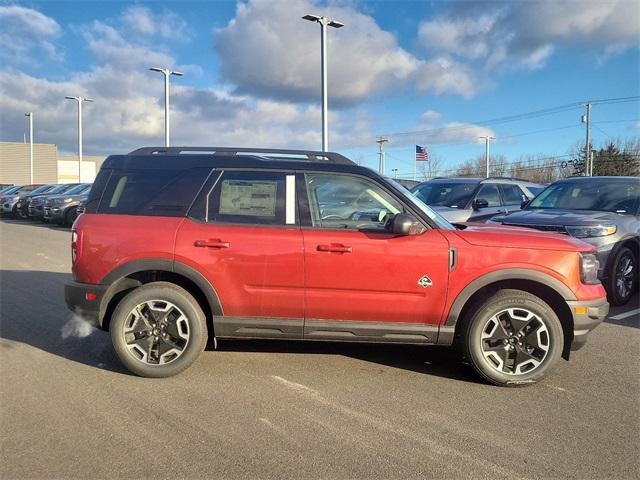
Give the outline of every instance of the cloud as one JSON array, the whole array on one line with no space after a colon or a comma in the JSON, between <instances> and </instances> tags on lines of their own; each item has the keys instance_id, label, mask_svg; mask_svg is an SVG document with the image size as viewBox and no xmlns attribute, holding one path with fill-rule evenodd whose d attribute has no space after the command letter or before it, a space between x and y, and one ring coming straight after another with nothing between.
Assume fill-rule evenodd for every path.
<instances>
[{"instance_id":1,"label":"cloud","mask_svg":"<svg viewBox=\"0 0 640 480\"><path fill-rule=\"evenodd\" d=\"M239 3L235 17L224 27L214 32L214 48L220 59L220 72L223 79L233 85L237 93L290 101L317 101L320 93L320 51L319 26L300 19L305 14L319 14L347 22L346 27L338 29L328 28L329 98L333 106L344 106L366 100L393 87L415 86L419 89L438 94L451 93L471 96L475 91L470 73L456 62L442 58L427 61L418 58L401 48L393 35L380 27L372 17L359 12L347 4L331 4L325 7L308 0L295 0L287 2L274 2L262 0L251 0L247 3Z\"/></svg>"},{"instance_id":2,"label":"cloud","mask_svg":"<svg viewBox=\"0 0 640 480\"><path fill-rule=\"evenodd\" d=\"M640 3L636 1L613 0L609 1L590 0L578 1L538 0L512 3L494 2L478 4L456 3L444 12L420 23L418 36L419 41L427 51L451 56L490 69L501 67L505 70L517 68L534 70L543 67L554 52L561 48L579 47L597 53L602 61L615 54L637 46L640 39Z\"/></svg>"},{"instance_id":3,"label":"cloud","mask_svg":"<svg viewBox=\"0 0 640 480\"><path fill-rule=\"evenodd\" d=\"M0 6L0 23L2 27L0 31L0 61L11 63L30 63L32 52L44 52L50 58L58 61L62 59L62 55L57 49L54 43L61 33L61 28L55 20L35 10L15 5Z\"/></svg>"},{"instance_id":4,"label":"cloud","mask_svg":"<svg viewBox=\"0 0 640 480\"><path fill-rule=\"evenodd\" d=\"M436 94L452 93L461 95L466 98L472 97L477 91L479 82L475 77L472 70L463 64L448 57L441 57L428 61L422 62L417 72L415 80L416 84L419 89L432 92Z\"/></svg>"},{"instance_id":5,"label":"cloud","mask_svg":"<svg viewBox=\"0 0 640 480\"><path fill-rule=\"evenodd\" d=\"M440 119L442 116L440 113L430 109L430 110L425 111L420 117L421 120L428 123L434 122Z\"/></svg>"},{"instance_id":6,"label":"cloud","mask_svg":"<svg viewBox=\"0 0 640 480\"><path fill-rule=\"evenodd\" d=\"M183 41L189 39L187 24L182 18L173 12L165 10L159 13L154 12L148 8L140 5L132 5L125 10L121 17L122 21L132 32L143 35L150 36L159 36L167 39Z\"/></svg>"}]
</instances>

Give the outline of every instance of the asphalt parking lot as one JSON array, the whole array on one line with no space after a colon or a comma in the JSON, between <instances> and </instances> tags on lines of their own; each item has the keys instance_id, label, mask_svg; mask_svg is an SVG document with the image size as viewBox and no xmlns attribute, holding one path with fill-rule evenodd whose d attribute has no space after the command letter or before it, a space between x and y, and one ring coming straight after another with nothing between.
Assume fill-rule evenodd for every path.
<instances>
[{"instance_id":1,"label":"asphalt parking lot","mask_svg":"<svg viewBox=\"0 0 640 480\"><path fill-rule=\"evenodd\" d=\"M3 219L0 224L1 247L0 409L2 433L0 460L0 478L136 478L141 477L238 478L637 478L640 474L640 323L637 295L626 308L613 309L608 320L592 334L586 347L574 353L570 362L562 361L544 382L529 388L505 389L482 384L448 349L438 348L287 342L223 342L219 351L207 350L191 369L176 377L160 380L138 378L127 373L112 354L108 334L75 322L63 303L63 282L70 277L69 230L38 224Z\"/></svg>"}]
</instances>

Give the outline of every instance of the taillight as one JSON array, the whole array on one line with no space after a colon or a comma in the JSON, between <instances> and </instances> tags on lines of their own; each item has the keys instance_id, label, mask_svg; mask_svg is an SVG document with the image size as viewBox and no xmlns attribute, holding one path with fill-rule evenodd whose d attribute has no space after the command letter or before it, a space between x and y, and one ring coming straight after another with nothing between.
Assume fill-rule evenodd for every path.
<instances>
[{"instance_id":1,"label":"taillight","mask_svg":"<svg viewBox=\"0 0 640 480\"><path fill-rule=\"evenodd\" d=\"M72 231L71 246L72 263L75 264L78 254L78 235L77 233L75 230Z\"/></svg>"}]
</instances>

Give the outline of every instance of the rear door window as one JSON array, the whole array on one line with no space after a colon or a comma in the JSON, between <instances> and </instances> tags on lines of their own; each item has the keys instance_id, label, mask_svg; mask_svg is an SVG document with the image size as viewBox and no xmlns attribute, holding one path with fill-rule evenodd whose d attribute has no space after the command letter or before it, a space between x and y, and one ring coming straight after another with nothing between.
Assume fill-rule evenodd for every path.
<instances>
[{"instance_id":1,"label":"rear door window","mask_svg":"<svg viewBox=\"0 0 640 480\"><path fill-rule=\"evenodd\" d=\"M485 184L480 187L475 199L482 199L488 201L488 207L494 207L501 206L501 202L500 195L497 184Z\"/></svg>"},{"instance_id":2,"label":"rear door window","mask_svg":"<svg viewBox=\"0 0 640 480\"><path fill-rule=\"evenodd\" d=\"M207 168L196 168L184 170L114 170L108 179L99 203L98 213L134 215L167 216L185 216L211 169ZM102 181L99 175L91 192L87 207L94 201L94 191Z\"/></svg>"},{"instance_id":3,"label":"rear door window","mask_svg":"<svg viewBox=\"0 0 640 480\"><path fill-rule=\"evenodd\" d=\"M225 171L208 196L205 216L208 222L240 224L273 225L285 225L285 206L286 196L285 173L279 172L253 171Z\"/></svg>"},{"instance_id":4,"label":"rear door window","mask_svg":"<svg viewBox=\"0 0 640 480\"><path fill-rule=\"evenodd\" d=\"M527 197L519 187L519 186L511 184L501 184L500 187L502 191L503 200L505 205L520 205L523 201L527 200Z\"/></svg>"}]
</instances>

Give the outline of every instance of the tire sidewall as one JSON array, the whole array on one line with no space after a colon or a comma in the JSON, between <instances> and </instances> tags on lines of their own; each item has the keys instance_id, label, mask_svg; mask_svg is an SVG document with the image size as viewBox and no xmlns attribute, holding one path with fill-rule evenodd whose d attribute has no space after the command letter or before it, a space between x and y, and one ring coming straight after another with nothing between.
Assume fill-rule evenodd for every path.
<instances>
[{"instance_id":1,"label":"tire sidewall","mask_svg":"<svg viewBox=\"0 0 640 480\"><path fill-rule=\"evenodd\" d=\"M607 289L608 290L610 303L617 305L624 305L630 300L633 295L633 293L637 287L638 277L638 259L632 250L627 247L621 247L616 253L613 261L611 265L611 269L608 276ZM625 253L627 253L631 256L635 270L631 291L629 297L625 299L619 296L616 283L616 276L617 266Z\"/></svg>"},{"instance_id":2,"label":"tire sidewall","mask_svg":"<svg viewBox=\"0 0 640 480\"><path fill-rule=\"evenodd\" d=\"M69 227L71 227L74 221L77 216L75 212L77 211L77 207L71 207L70 209L65 212L64 220L63 222L64 226Z\"/></svg>"},{"instance_id":3,"label":"tire sidewall","mask_svg":"<svg viewBox=\"0 0 640 480\"><path fill-rule=\"evenodd\" d=\"M125 367L133 373L141 376L158 378L176 375L191 365L198 357L204 349L207 339L205 316L195 299L185 290L172 284L163 282L155 282L137 288L123 298L114 311L110 325L110 333L113 347L116 354ZM126 319L135 306L148 300L161 300L170 302L177 306L187 318L190 336L186 349L179 358L165 365L150 365L142 362L132 355L126 345L124 338L123 330Z\"/></svg>"},{"instance_id":4,"label":"tire sidewall","mask_svg":"<svg viewBox=\"0 0 640 480\"><path fill-rule=\"evenodd\" d=\"M545 374L558 360L561 356L564 344L564 337L561 324L557 316L548 304L532 295L517 295L524 292L515 292L511 294L499 294L490 299L480 307L471 319L465 342L466 349L469 359L478 373L486 380L496 385L507 386L514 386L534 383L541 379ZM497 313L508 308L522 308L530 311L539 316L546 325L550 339L550 348L542 363L531 372L518 375L511 375L499 372L489 364L482 351L481 342L482 330L490 318Z\"/></svg>"}]
</instances>

